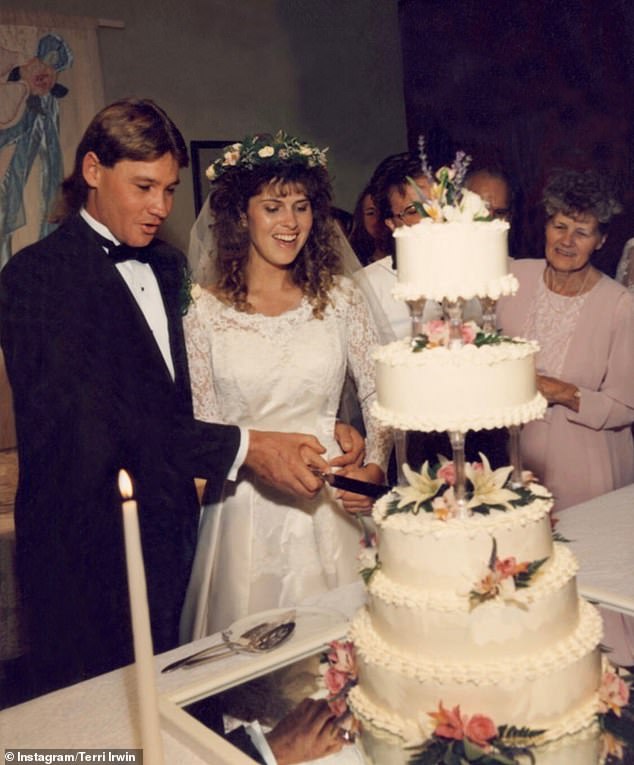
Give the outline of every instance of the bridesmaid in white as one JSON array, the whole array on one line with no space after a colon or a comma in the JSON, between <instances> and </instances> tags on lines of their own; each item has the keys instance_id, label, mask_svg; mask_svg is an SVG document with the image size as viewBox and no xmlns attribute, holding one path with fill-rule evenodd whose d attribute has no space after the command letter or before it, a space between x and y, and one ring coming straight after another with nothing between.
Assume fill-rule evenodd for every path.
<instances>
[{"instance_id":1,"label":"bridesmaid in white","mask_svg":"<svg viewBox=\"0 0 634 765\"><path fill-rule=\"evenodd\" d=\"M368 412L375 395L371 349L379 339L361 292L343 273L341 242L330 216L331 192L324 151L282 133L250 137L230 147L207 171L211 189L208 206L194 228L202 230L212 287L201 291L184 319L196 416L207 421L236 423L246 428L266 428L315 434L333 459L341 454L334 436L336 414L347 369L355 380L367 430L366 465L342 470L352 478L381 483L392 444L391 433L377 426ZM346 492L338 499L326 485L315 499L302 501L275 492L243 468L234 481L227 481L222 497L203 507L197 552L181 624L181 640L188 641L212 633L249 614L263 610L297 605L304 599L357 580L360 529L356 519L345 511L370 508L370 499Z\"/></svg>"}]
</instances>

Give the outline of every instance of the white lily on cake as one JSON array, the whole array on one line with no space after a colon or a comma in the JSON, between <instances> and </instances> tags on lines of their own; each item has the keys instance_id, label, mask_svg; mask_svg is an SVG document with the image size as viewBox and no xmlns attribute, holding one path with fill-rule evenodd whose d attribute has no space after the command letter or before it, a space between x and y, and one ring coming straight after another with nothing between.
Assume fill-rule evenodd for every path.
<instances>
[{"instance_id":1,"label":"white lily on cake","mask_svg":"<svg viewBox=\"0 0 634 765\"><path fill-rule=\"evenodd\" d=\"M436 495L443 483L442 479L438 478L432 478L429 471L429 462L425 461L419 473L413 470L406 464L403 465L403 473L409 485L403 486L395 487L394 491L398 494L400 498L397 505L399 509L414 502L413 513L417 513L422 504Z\"/></svg>"},{"instance_id":2,"label":"white lily on cake","mask_svg":"<svg viewBox=\"0 0 634 765\"><path fill-rule=\"evenodd\" d=\"M479 453L482 464L481 468L476 468L468 462L465 466L465 473L473 487L473 493L468 503L468 507L473 508L483 504L490 505L499 505L508 510L512 509L510 502L520 498L517 493L504 487L513 469L512 465L492 470L488 458L482 453Z\"/></svg>"}]
</instances>

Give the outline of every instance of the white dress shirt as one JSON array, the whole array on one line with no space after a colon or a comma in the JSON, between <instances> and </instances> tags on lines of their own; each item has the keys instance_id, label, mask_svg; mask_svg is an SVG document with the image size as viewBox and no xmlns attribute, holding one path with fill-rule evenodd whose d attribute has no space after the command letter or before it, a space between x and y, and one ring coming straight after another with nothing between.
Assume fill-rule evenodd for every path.
<instances>
[{"instance_id":1,"label":"white dress shirt","mask_svg":"<svg viewBox=\"0 0 634 765\"><path fill-rule=\"evenodd\" d=\"M157 280L150 265L136 260L128 260L115 265L140 308L153 335L173 380L175 376L174 366L170 348L167 317L162 297ZM249 443L248 430L240 427L240 444L233 463L227 476L228 480L235 480L239 469L244 462L248 449ZM114 247L120 244L106 226L98 221L82 207L80 214L87 224L101 236L111 241Z\"/></svg>"}]
</instances>

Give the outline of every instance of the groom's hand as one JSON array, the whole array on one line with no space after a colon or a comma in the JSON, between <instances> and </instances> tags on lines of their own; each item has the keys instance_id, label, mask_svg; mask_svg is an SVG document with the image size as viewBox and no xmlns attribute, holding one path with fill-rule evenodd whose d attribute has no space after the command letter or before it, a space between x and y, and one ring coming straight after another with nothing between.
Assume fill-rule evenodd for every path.
<instances>
[{"instance_id":1,"label":"groom's hand","mask_svg":"<svg viewBox=\"0 0 634 765\"><path fill-rule=\"evenodd\" d=\"M323 480L315 475L309 468L313 467L325 473L330 469L321 456L326 450L314 436L304 434L271 432L249 430L249 445L245 463L250 468L265 482L284 492L306 497L314 497L323 485Z\"/></svg>"}]
</instances>

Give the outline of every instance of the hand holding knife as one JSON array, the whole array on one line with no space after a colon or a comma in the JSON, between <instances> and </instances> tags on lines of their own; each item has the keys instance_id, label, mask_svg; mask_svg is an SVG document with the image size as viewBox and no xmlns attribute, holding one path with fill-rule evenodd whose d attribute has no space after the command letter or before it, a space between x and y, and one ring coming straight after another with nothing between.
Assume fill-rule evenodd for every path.
<instances>
[{"instance_id":1,"label":"hand holding knife","mask_svg":"<svg viewBox=\"0 0 634 765\"><path fill-rule=\"evenodd\" d=\"M326 473L316 468L310 467L311 471L317 476L321 478L332 487L343 490L374 498L378 498L391 491L392 487L385 485L372 483L346 477L337 473Z\"/></svg>"}]
</instances>

